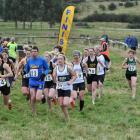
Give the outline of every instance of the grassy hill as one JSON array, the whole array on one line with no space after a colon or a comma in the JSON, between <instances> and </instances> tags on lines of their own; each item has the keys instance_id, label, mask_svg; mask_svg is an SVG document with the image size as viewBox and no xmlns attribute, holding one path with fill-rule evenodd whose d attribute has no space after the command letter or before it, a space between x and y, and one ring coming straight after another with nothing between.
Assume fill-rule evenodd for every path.
<instances>
[{"instance_id":1,"label":"grassy hill","mask_svg":"<svg viewBox=\"0 0 140 140\"><path fill-rule=\"evenodd\" d=\"M126 8L123 6L119 6L120 1L103 1L103 2L91 0L86 0L86 1L76 5L78 9L78 11L77 18L80 19L81 19L96 12L97 14L97 12L100 13L107 13L122 14L127 14L129 13L131 15L139 15L140 1L138 1L138 5L136 5L132 7ZM117 8L117 9L112 11L108 10L108 6L111 2L112 4L112 2L116 4ZM99 8L99 5L104 5L106 8L106 10L104 11ZM125 2L120 2L123 3Z\"/></svg>"},{"instance_id":2,"label":"grassy hill","mask_svg":"<svg viewBox=\"0 0 140 140\"><path fill-rule=\"evenodd\" d=\"M3 107L2 102L2 95L0 101L0 139L3 140L139 140L140 138L140 101L139 103L140 96L139 94L140 90L140 86L138 86L137 95L136 101L132 101L130 97L130 91L124 76L125 71L121 69L121 64L123 60L126 56L126 52L122 49L115 48L111 48L112 67L109 73L107 73L105 84L105 94L103 98L97 101L95 106L92 105L91 99L90 95L86 91L85 98L85 106L84 111L80 113L78 110L78 101L76 107L74 111L69 109L71 119L69 123L65 123L63 119L63 115L59 106L54 106L52 114L49 112L47 103L43 105L39 103L37 105L37 109L38 113L37 117L33 117L30 110L29 105L25 99L22 95L20 90L21 84L20 78L16 83L11 93L11 97L13 104L13 110L9 111ZM78 28L75 26L73 26L71 36L78 36L81 34L88 34L91 36L100 36L103 31L106 30L107 34L111 37L117 38L119 37L124 38L127 34L132 33L136 35L140 36L140 33L136 30L130 30L124 29L122 32L122 29L126 27L124 23L120 28L120 23L94 23L94 28L92 27L88 29L82 28ZM47 30L48 25L44 22L44 28L42 31L38 28L40 27L38 23L36 23L33 30L15 30L13 27L13 23L8 23L4 26L0 26L0 32L3 33L3 36L17 36L19 43L26 41L27 38L19 37L19 35L14 35L17 33L26 33L29 35L44 36L49 34L52 35L58 32L58 25L52 30ZM40 54L43 54L44 51L49 50L57 43L57 39L53 40L47 39L35 39L36 43L40 48ZM89 45L85 45L82 40L69 40L69 47L67 57L72 58L72 52L74 49L78 49L82 51L84 47L89 47ZM106 25L109 25L105 30ZM137 78L140 78L139 73ZM92 43L90 47L94 45ZM139 85L139 79L137 84ZM139 57L140 52L138 52Z\"/></svg>"}]
</instances>

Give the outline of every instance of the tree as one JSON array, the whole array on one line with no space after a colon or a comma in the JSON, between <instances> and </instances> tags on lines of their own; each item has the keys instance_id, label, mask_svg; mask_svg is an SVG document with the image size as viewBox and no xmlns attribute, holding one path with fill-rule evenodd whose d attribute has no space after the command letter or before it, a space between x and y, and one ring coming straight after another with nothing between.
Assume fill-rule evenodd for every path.
<instances>
[{"instance_id":1,"label":"tree","mask_svg":"<svg viewBox=\"0 0 140 140\"><path fill-rule=\"evenodd\" d=\"M5 15L5 19L7 20L11 20L15 21L15 28L18 28L18 21L20 14L19 12L20 8L19 6L20 4L19 0L6 0L5 5L5 12L6 10Z\"/></svg>"},{"instance_id":2,"label":"tree","mask_svg":"<svg viewBox=\"0 0 140 140\"><path fill-rule=\"evenodd\" d=\"M134 3L132 2L127 1L124 5L126 8L133 7L134 5Z\"/></svg>"},{"instance_id":3,"label":"tree","mask_svg":"<svg viewBox=\"0 0 140 140\"><path fill-rule=\"evenodd\" d=\"M104 10L105 12L106 8L104 5L100 4L99 7L103 12Z\"/></svg>"},{"instance_id":4,"label":"tree","mask_svg":"<svg viewBox=\"0 0 140 140\"><path fill-rule=\"evenodd\" d=\"M37 20L42 20L42 17L41 19L44 10L45 9L41 7L43 6L42 3L43 5L43 0L42 1L34 0L28 0L28 11L29 15L28 16L28 20L30 23L30 29L32 29L32 23ZM43 9L40 9L41 8Z\"/></svg>"},{"instance_id":5,"label":"tree","mask_svg":"<svg viewBox=\"0 0 140 140\"><path fill-rule=\"evenodd\" d=\"M108 9L110 10L114 10L118 8L117 7L115 3L112 3L108 5Z\"/></svg>"},{"instance_id":6,"label":"tree","mask_svg":"<svg viewBox=\"0 0 140 140\"><path fill-rule=\"evenodd\" d=\"M55 24L55 22L62 20L61 19L62 14L63 10L63 0L58 0L60 1L56 0L51 1L49 0L44 0L45 11L44 12L44 20L49 22L50 28Z\"/></svg>"},{"instance_id":7,"label":"tree","mask_svg":"<svg viewBox=\"0 0 140 140\"><path fill-rule=\"evenodd\" d=\"M1 10L0 14L0 18L3 19L4 13L4 1L2 0L0 0L0 10Z\"/></svg>"},{"instance_id":8,"label":"tree","mask_svg":"<svg viewBox=\"0 0 140 140\"><path fill-rule=\"evenodd\" d=\"M0 7L2 10L1 14L0 12L0 16L2 19L3 17L5 21L15 21L15 27L18 28L18 21L21 21L23 24L23 29L27 28L26 27L26 22L30 22L30 29L32 29L32 23L35 21L45 21L49 22L51 28L55 23L55 22L60 21L62 14L64 2L64 0L39 0L41 1L35 0L0 0Z\"/></svg>"}]
</instances>

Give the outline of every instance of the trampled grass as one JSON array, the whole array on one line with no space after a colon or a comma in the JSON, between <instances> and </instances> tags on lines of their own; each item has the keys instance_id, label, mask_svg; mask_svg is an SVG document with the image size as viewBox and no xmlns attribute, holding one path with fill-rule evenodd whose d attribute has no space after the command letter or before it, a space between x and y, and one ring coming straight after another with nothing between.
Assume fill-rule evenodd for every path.
<instances>
[{"instance_id":1,"label":"trampled grass","mask_svg":"<svg viewBox=\"0 0 140 140\"><path fill-rule=\"evenodd\" d=\"M106 77L104 89L105 89L103 98L97 100L95 106L93 106L91 100L91 96L86 91L85 98L85 107L83 112L79 112L78 101L75 110L73 111L69 108L70 118L70 123L65 123L61 110L59 105L54 106L52 114L49 112L47 104L38 103L37 106L38 115L35 117L32 116L28 102L25 99L22 95L20 89L21 83L20 78L16 81L16 85L14 87L11 92L11 97L13 104L13 109L10 111L3 107L2 102L2 95L0 98L0 139L3 140L74 140L136 140L140 140L140 103L139 101L140 97L139 93L140 89L138 79L137 92L137 97L136 101L131 100L130 95L130 91L128 87L127 83L125 79L125 71L121 69L122 62L126 56L126 52L122 49L115 48L111 48L111 52L112 66ZM40 49L40 55L46 50L50 50L55 45L57 40L43 39L37 39L35 40ZM88 45L84 45L83 42L69 40L69 47L67 55L70 58L72 58L72 52L74 49L78 49L82 51L83 47L88 47ZM95 32L99 29L84 29L77 31L72 30L72 35L79 35L83 33L89 33L89 32L93 35L101 35L102 30ZM128 32L124 32L110 31L109 36L113 35L114 36L123 37L124 33L126 36ZM46 31L39 31L33 30L28 32L32 32L37 35L41 35L46 33ZM15 32L27 32L22 30L15 30ZM18 41L21 42L25 40L21 37ZM138 51L138 56L140 54ZM139 79L139 73L138 76Z\"/></svg>"}]
</instances>

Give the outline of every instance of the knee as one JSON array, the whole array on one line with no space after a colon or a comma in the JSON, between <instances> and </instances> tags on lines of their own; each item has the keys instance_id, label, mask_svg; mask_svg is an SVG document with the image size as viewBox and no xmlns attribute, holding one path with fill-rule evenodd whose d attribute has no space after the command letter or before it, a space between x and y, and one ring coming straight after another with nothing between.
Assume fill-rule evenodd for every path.
<instances>
[{"instance_id":1,"label":"knee","mask_svg":"<svg viewBox=\"0 0 140 140\"><path fill-rule=\"evenodd\" d=\"M24 89L21 90L24 96L25 95L27 94L27 91Z\"/></svg>"},{"instance_id":2,"label":"knee","mask_svg":"<svg viewBox=\"0 0 140 140\"><path fill-rule=\"evenodd\" d=\"M92 91L95 91L96 89L96 87L92 87Z\"/></svg>"},{"instance_id":3,"label":"knee","mask_svg":"<svg viewBox=\"0 0 140 140\"><path fill-rule=\"evenodd\" d=\"M83 99L84 98L84 94L82 92L79 96L80 99Z\"/></svg>"},{"instance_id":4,"label":"knee","mask_svg":"<svg viewBox=\"0 0 140 140\"><path fill-rule=\"evenodd\" d=\"M41 101L42 99L42 97L38 96L36 96L36 101Z\"/></svg>"},{"instance_id":5,"label":"knee","mask_svg":"<svg viewBox=\"0 0 140 140\"><path fill-rule=\"evenodd\" d=\"M101 83L99 83L98 87L101 88L103 88L103 84Z\"/></svg>"},{"instance_id":6,"label":"knee","mask_svg":"<svg viewBox=\"0 0 140 140\"><path fill-rule=\"evenodd\" d=\"M87 87L89 93L90 92L92 91L91 87Z\"/></svg>"},{"instance_id":7,"label":"knee","mask_svg":"<svg viewBox=\"0 0 140 140\"><path fill-rule=\"evenodd\" d=\"M48 97L49 100L53 99L53 97L54 96L50 95Z\"/></svg>"},{"instance_id":8,"label":"knee","mask_svg":"<svg viewBox=\"0 0 140 140\"><path fill-rule=\"evenodd\" d=\"M68 102L66 103L67 102L63 103L63 107L68 107L69 103Z\"/></svg>"},{"instance_id":9,"label":"knee","mask_svg":"<svg viewBox=\"0 0 140 140\"><path fill-rule=\"evenodd\" d=\"M31 96L30 95L31 100L35 100L35 95L34 94L30 94Z\"/></svg>"},{"instance_id":10,"label":"knee","mask_svg":"<svg viewBox=\"0 0 140 140\"><path fill-rule=\"evenodd\" d=\"M26 92L22 92L25 97L27 94Z\"/></svg>"},{"instance_id":11,"label":"knee","mask_svg":"<svg viewBox=\"0 0 140 140\"><path fill-rule=\"evenodd\" d=\"M136 88L136 84L132 84L131 86L132 88Z\"/></svg>"}]
</instances>

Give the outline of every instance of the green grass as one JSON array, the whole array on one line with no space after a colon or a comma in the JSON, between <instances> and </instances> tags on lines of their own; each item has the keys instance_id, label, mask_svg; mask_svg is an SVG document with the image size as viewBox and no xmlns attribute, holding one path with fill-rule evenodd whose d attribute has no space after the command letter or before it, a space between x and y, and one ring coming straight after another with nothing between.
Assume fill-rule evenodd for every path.
<instances>
[{"instance_id":1,"label":"green grass","mask_svg":"<svg viewBox=\"0 0 140 140\"><path fill-rule=\"evenodd\" d=\"M125 71L121 69L121 64L126 56L126 52L121 49L115 48L111 50L112 68L107 74L105 84L105 94L103 98L97 101L94 107L91 102L91 97L86 92L85 99L85 106L84 111L80 113L78 110L78 102L75 110L73 111L69 108L70 118L70 123L65 123L63 117L60 107L58 105L53 107L53 112L51 113L49 112L47 103L43 105L39 103L37 105L37 110L38 114L37 117L33 117L30 110L29 105L26 101L22 94L20 90L21 86L20 80L17 81L15 86L11 92L11 97L13 104L13 110L9 111L3 107L2 98L1 96L0 101L0 139L3 140L73 140L71 139L78 140L140 140L140 102L139 103L140 95L139 96L140 87L137 86L137 101L132 101L130 97L130 92L124 75ZM100 27L101 23L95 23L98 28L84 29L79 29L75 31L75 27L72 28L72 32L71 36L78 36L81 34L88 34L98 36L104 31ZM1 28L0 32L4 30L12 36L12 33L19 33L17 32L39 35L44 35L47 33L53 34L55 32L52 30L45 30L41 31L36 29L23 31L24 30L15 30L12 28L7 30L5 25L5 28ZM49 50L57 43L57 39L53 40L45 39L37 39L35 40L40 49L40 54L43 54L44 51ZM67 55L70 59L72 56L72 52L74 49L78 49L82 51L83 47L88 47L80 40L72 41L72 39L69 43L69 47ZM117 30L119 28L119 24L115 23L118 26L117 29L113 29L113 23L112 26L113 30L109 31L109 26L107 32L109 36L118 37L123 37L132 31L127 30L123 33ZM17 39L19 43L27 41L21 37ZM107 25L107 23L104 23L103 26ZM132 30L134 34L137 33ZM140 54L138 51L138 55ZM138 84L139 86L139 79Z\"/></svg>"},{"instance_id":2,"label":"green grass","mask_svg":"<svg viewBox=\"0 0 140 140\"><path fill-rule=\"evenodd\" d=\"M139 40L140 36L140 30L138 29L127 29L127 23L104 22L94 22L92 23L87 23L89 24L89 28L85 28L79 27L76 26L76 23L73 23L72 29L71 32L70 37L81 37L79 36L83 34L85 35L89 35L90 37L97 38L101 36L104 31L108 34L111 39L119 39L124 40L124 39L128 34L135 35ZM31 30L28 29L24 30L20 27L22 26L20 22L19 24L19 28L17 31L14 27L14 23L13 22L9 22L3 23L5 22L0 22L0 36L7 37L15 36L18 42L21 43L25 43L28 41L28 37L31 36L54 36L55 32L57 35L59 31L59 24L57 24L51 29L49 28L47 23L43 23L43 30L40 30L40 23L38 22L33 23L33 29ZM43 52L46 48L49 49L49 47L53 47L57 42L57 38L55 39L43 39L37 38L36 37L35 42L37 42L37 45L44 49L43 50ZM69 45L70 47L74 45L75 46L79 48L80 48L81 45L87 45L85 40L81 39L82 40L71 40L69 41ZM99 41L96 42L99 43ZM80 41L80 45L79 43ZM20 34L22 35L19 35Z\"/></svg>"}]
</instances>

